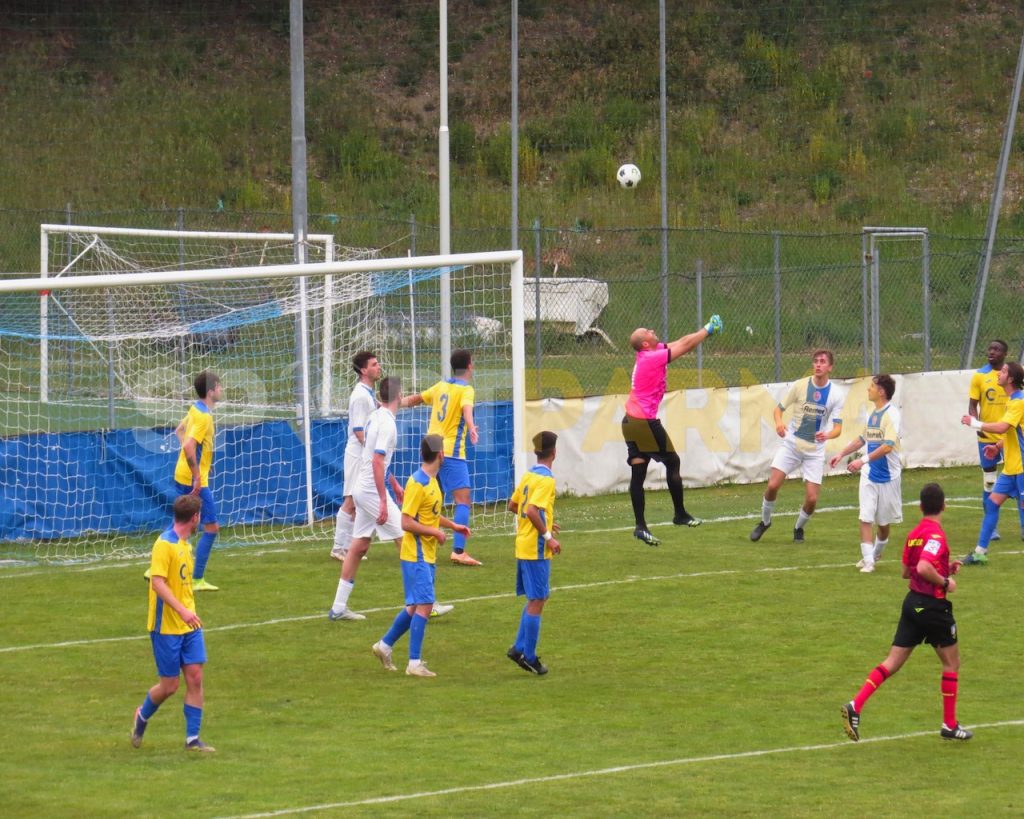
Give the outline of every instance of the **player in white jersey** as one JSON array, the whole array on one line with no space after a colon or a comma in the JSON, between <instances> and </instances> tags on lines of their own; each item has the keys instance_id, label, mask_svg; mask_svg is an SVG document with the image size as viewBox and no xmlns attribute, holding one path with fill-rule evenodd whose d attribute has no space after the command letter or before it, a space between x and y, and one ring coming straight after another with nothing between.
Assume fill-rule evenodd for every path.
<instances>
[{"instance_id":1,"label":"player in white jersey","mask_svg":"<svg viewBox=\"0 0 1024 819\"><path fill-rule=\"evenodd\" d=\"M400 508L387 493L386 482L389 478L396 499L401 503L404 491L393 475L388 475L388 470L396 448L398 438L395 417L401 398L401 383L399 377L387 377L380 382L380 407L370 414L365 427L364 447L357 476L351 489L355 510L351 544L342 565L341 574L334 603L328 613L330 620L363 620L364 616L348 609L347 605L360 561L367 552L374 532L383 540L392 540L399 547L403 533Z\"/></svg>"},{"instance_id":2,"label":"player in white jersey","mask_svg":"<svg viewBox=\"0 0 1024 819\"><path fill-rule=\"evenodd\" d=\"M805 499L794 528L793 541L804 542L804 528L814 511L818 498L824 470L824 453L826 441L838 437L842 430L841 416L843 397L839 389L828 379L834 364L834 355L830 350L819 349L812 353L812 376L794 382L784 399L774 409L774 418L777 434L782 440L771 465L771 473L763 498L761 519L750 534L751 541L758 541L770 526L778 492L786 477L800 466L805 484ZM783 423L783 412L791 406L795 407L788 426Z\"/></svg>"},{"instance_id":3,"label":"player in white jersey","mask_svg":"<svg viewBox=\"0 0 1024 819\"><path fill-rule=\"evenodd\" d=\"M351 394L348 406L348 437L344 454L343 502L337 514L335 534L330 556L342 562L348 552L355 516L355 507L352 497L352 488L355 483L364 447L366 423L370 415L378 406L373 388L381 376L381 366L375 354L370 351L360 351L352 360L353 367L360 377Z\"/></svg>"},{"instance_id":4,"label":"player in white jersey","mask_svg":"<svg viewBox=\"0 0 1024 819\"><path fill-rule=\"evenodd\" d=\"M891 524L902 522L900 438L900 412L891 402L895 389L895 380L888 374L880 374L872 377L867 389L868 397L874 408L869 415L863 432L852 440L843 450L828 462L833 469L844 458L866 444L866 455L856 458L846 466L850 473L860 472L861 477L859 490L860 508L859 514L861 546L861 559L857 565L862 573L872 573L887 544ZM873 524L877 524L877 537L873 532Z\"/></svg>"}]
</instances>

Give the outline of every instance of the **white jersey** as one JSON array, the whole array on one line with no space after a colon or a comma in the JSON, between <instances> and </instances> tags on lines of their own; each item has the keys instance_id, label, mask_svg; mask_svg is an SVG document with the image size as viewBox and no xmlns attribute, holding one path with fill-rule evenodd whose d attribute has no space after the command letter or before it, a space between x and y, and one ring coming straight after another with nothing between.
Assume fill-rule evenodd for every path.
<instances>
[{"instance_id":1,"label":"white jersey","mask_svg":"<svg viewBox=\"0 0 1024 819\"><path fill-rule=\"evenodd\" d=\"M348 406L348 429L349 433L347 443L346 454L351 447L353 452L358 455L362 453L363 444L355 434L357 432L365 432L366 423L370 415L378 406L372 388L360 382L356 385L351 394Z\"/></svg>"},{"instance_id":2,"label":"white jersey","mask_svg":"<svg viewBox=\"0 0 1024 819\"><path fill-rule=\"evenodd\" d=\"M820 387L814 384L812 376L793 382L783 401L778 404L779 408L784 411L790 406L794 407L793 415L787 427L785 440L798 451L823 456L826 443L816 441L815 436L817 432L828 432L834 424L842 424L841 415L843 403L843 396L839 388L830 381Z\"/></svg>"},{"instance_id":3,"label":"white jersey","mask_svg":"<svg viewBox=\"0 0 1024 819\"><path fill-rule=\"evenodd\" d=\"M397 428L395 417L387 407L380 407L370 414L365 427L365 442L358 473L353 490L353 495L359 494L378 496L378 490L373 473L373 460L376 453L384 456L384 471L386 475L397 445Z\"/></svg>"}]
</instances>

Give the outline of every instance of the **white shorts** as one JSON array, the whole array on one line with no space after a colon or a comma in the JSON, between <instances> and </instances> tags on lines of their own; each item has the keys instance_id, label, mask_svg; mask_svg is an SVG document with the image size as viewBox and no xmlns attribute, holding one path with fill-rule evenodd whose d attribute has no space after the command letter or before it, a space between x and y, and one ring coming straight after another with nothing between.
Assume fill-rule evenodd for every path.
<instances>
[{"instance_id":1,"label":"white shorts","mask_svg":"<svg viewBox=\"0 0 1024 819\"><path fill-rule=\"evenodd\" d=\"M868 480L862 480L859 489L860 508L859 513L859 521L866 523L873 523L883 526L901 523L903 519L902 511L901 482L898 478L885 483L875 483Z\"/></svg>"},{"instance_id":2,"label":"white shorts","mask_svg":"<svg viewBox=\"0 0 1024 819\"><path fill-rule=\"evenodd\" d=\"M799 466L804 481L820 485L822 481L824 472L824 450L801 451L788 437L781 441L771 464L772 469L777 469L783 472L788 476L795 472Z\"/></svg>"},{"instance_id":3,"label":"white shorts","mask_svg":"<svg viewBox=\"0 0 1024 819\"><path fill-rule=\"evenodd\" d=\"M375 493L362 494L357 491L352 494L356 509L352 534L354 538L371 538L375 531L381 541L388 540L393 541L402 537L403 533L401 526L401 511L389 494L386 497L388 516L384 524L377 524L376 520L379 513L379 496Z\"/></svg>"},{"instance_id":4,"label":"white shorts","mask_svg":"<svg viewBox=\"0 0 1024 819\"><path fill-rule=\"evenodd\" d=\"M344 456L343 495L347 496L351 495L355 486L360 467L361 453L353 451L354 447L347 447Z\"/></svg>"}]
</instances>

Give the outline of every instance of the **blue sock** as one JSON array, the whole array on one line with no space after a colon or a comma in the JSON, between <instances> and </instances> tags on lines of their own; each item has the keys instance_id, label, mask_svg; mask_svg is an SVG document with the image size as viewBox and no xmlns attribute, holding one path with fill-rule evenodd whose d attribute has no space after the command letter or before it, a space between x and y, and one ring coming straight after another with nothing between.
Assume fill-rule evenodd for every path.
<instances>
[{"instance_id":1,"label":"blue sock","mask_svg":"<svg viewBox=\"0 0 1024 819\"><path fill-rule=\"evenodd\" d=\"M996 528L998 522L1000 507L986 497L984 504L985 511L978 542L978 546L983 549L987 550L992 535Z\"/></svg>"},{"instance_id":2,"label":"blue sock","mask_svg":"<svg viewBox=\"0 0 1024 819\"><path fill-rule=\"evenodd\" d=\"M201 580L204 576L205 570L217 533L213 532L204 532L200 537L197 545L193 576L193 580Z\"/></svg>"},{"instance_id":3,"label":"blue sock","mask_svg":"<svg viewBox=\"0 0 1024 819\"><path fill-rule=\"evenodd\" d=\"M382 642L391 647L410 629L413 618L404 607L396 616L390 628L382 638Z\"/></svg>"},{"instance_id":4,"label":"blue sock","mask_svg":"<svg viewBox=\"0 0 1024 819\"><path fill-rule=\"evenodd\" d=\"M456 504L453 519L455 523L468 526L470 519L470 511L471 507L467 504ZM457 553L464 553L466 540L465 536L457 532L453 535L453 551Z\"/></svg>"},{"instance_id":5,"label":"blue sock","mask_svg":"<svg viewBox=\"0 0 1024 819\"><path fill-rule=\"evenodd\" d=\"M541 623L541 615L525 614L525 647L523 652L527 660L534 661L537 659L537 645L539 640L539 636Z\"/></svg>"},{"instance_id":6,"label":"blue sock","mask_svg":"<svg viewBox=\"0 0 1024 819\"><path fill-rule=\"evenodd\" d=\"M186 726L186 741L199 737L202 717L202 708L186 704L183 707Z\"/></svg>"},{"instance_id":7,"label":"blue sock","mask_svg":"<svg viewBox=\"0 0 1024 819\"><path fill-rule=\"evenodd\" d=\"M527 627L526 623L528 615L525 605L521 615L518 633L517 634L514 645L515 650L520 653L524 653L526 644L526 635Z\"/></svg>"},{"instance_id":8,"label":"blue sock","mask_svg":"<svg viewBox=\"0 0 1024 819\"><path fill-rule=\"evenodd\" d=\"M422 646L428 619L416 613L412 618L410 629L410 636L409 657L410 661L421 659Z\"/></svg>"},{"instance_id":9,"label":"blue sock","mask_svg":"<svg viewBox=\"0 0 1024 819\"><path fill-rule=\"evenodd\" d=\"M148 693L141 707L140 714L143 719L148 721L156 712L159 708L159 704L154 703L151 699Z\"/></svg>"}]
</instances>

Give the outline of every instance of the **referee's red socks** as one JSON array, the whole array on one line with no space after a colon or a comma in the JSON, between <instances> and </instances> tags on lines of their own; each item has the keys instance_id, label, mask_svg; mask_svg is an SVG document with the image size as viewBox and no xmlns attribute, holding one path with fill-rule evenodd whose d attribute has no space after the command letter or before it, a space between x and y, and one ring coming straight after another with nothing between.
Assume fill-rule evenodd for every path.
<instances>
[{"instance_id":1,"label":"referee's red socks","mask_svg":"<svg viewBox=\"0 0 1024 819\"><path fill-rule=\"evenodd\" d=\"M853 700L854 710L858 712L862 710L864 704L890 675L890 674L881 664L870 672L864 685L860 691Z\"/></svg>"},{"instance_id":2,"label":"referee's red socks","mask_svg":"<svg viewBox=\"0 0 1024 819\"><path fill-rule=\"evenodd\" d=\"M943 708L943 722L948 727L954 727L958 724L956 717L956 704L958 689L958 672L943 672L941 680L941 688Z\"/></svg>"}]
</instances>

